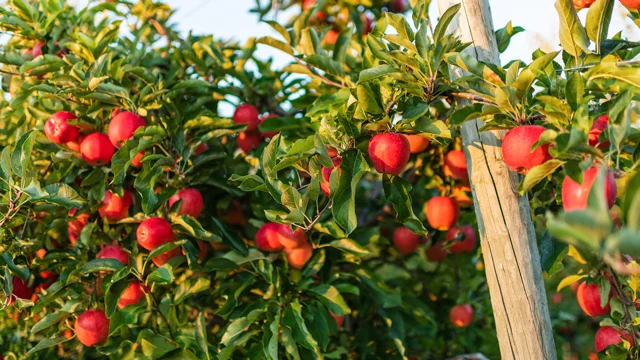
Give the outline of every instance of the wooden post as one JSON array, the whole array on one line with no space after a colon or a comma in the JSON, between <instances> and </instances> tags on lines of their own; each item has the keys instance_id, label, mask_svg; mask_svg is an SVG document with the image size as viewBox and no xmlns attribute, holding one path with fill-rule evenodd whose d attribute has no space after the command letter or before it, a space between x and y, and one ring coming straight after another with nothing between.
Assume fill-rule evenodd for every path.
<instances>
[{"instance_id":1,"label":"wooden post","mask_svg":"<svg viewBox=\"0 0 640 360\"><path fill-rule=\"evenodd\" d=\"M461 129L463 145L468 168L481 240L482 249L502 359L533 360L556 359L556 349L554 343L535 232L527 196L519 197L517 190L521 177L508 169L502 157L501 144L505 131L477 132L484 122L477 119L465 123ZM499 64L499 59L489 0L438 0L439 8L441 14L454 4L461 3L461 9L449 28L464 41L472 44L465 51L483 62ZM465 74L459 69L454 69L454 76L459 77Z\"/></svg>"}]
</instances>

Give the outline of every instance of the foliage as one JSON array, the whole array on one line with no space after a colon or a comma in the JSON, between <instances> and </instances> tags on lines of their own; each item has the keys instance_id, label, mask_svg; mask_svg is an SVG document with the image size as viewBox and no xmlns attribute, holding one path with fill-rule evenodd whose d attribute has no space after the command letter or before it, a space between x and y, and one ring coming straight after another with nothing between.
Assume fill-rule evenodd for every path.
<instances>
[{"instance_id":1,"label":"foliage","mask_svg":"<svg viewBox=\"0 0 640 360\"><path fill-rule=\"evenodd\" d=\"M7 358L66 358L83 357L247 359L370 359L443 358L477 351L495 359L499 352L480 246L463 253L453 250L459 241L444 242L447 233L427 226L425 203L437 195L453 196L463 208L459 224L476 226L468 185L445 167L447 153L461 149L460 124L482 117L485 131L536 123L548 128L535 146L549 144L554 159L531 170L522 180L520 192L529 195L548 284L561 289L588 275L605 291L614 288L610 316L601 323L633 330L638 323L636 265L638 229L638 131L634 128L640 71L632 62L640 47L618 35L607 37L614 0L597 0L588 11L586 25L582 25L570 0L557 0L562 52L534 52L532 62L515 61L503 66L481 63L464 51L468 47L447 30L460 8L450 7L436 23L428 17L429 0L411 0L411 17L397 13L400 1L317 1L284 24L269 20L274 11L302 5L294 1L258 5L254 12L278 33L239 44L206 36L181 36L171 22L172 9L159 1L106 1L78 10L62 0L12 0L0 12L0 28L12 36L0 49L3 98L0 108L0 216L0 281L6 295L0 318L0 353ZM103 166L89 166L72 144L53 144L42 131L53 112L73 111L80 133L107 132L112 118L121 110L136 113L147 121ZM367 153L368 139L381 131L420 136L432 145L411 157L400 176L376 173ZM604 169L611 166L621 190L611 213L602 191L592 191L585 210L562 213L562 183L566 176L581 183L584 171L594 164L603 164L593 189L604 189ZM255 246L256 232L269 221L304 230L314 251L299 270L285 252L262 252ZM110 320L108 341L95 347L83 347L74 336L75 321L85 310L103 309ZM149 251L137 246L136 229L143 220L157 216L169 219L177 240ZM97 213L107 191L122 197L126 191L134 194L134 203L127 216L115 222ZM253 104L263 116L257 130L220 115L221 105ZM180 213L181 202L171 205L168 200L183 188L196 188L204 195L205 211L196 217ZM422 237L418 249L405 256L393 243L394 230L403 226ZM118 300L131 280L141 282L146 293L141 304L118 308ZM469 303L476 312L470 327L458 328L448 320L451 307ZM280 69L258 55L262 46L271 46L291 56L291 63ZM570 334L589 325L559 331L556 338L586 357L585 339ZM128 264L96 256L108 244L118 244L130 255ZM496 32L500 52L522 28L509 24ZM607 114L611 120L594 145L588 137L596 117ZM30 299L11 298L17 278L38 289ZM554 325L575 319L578 309L552 306ZM607 350L619 359L638 351L624 342ZM151 259L177 248L182 252L159 267ZM244 149L242 140L258 133L259 142L252 148ZM71 225L84 214L90 214L77 235ZM437 261L431 254L444 244L445 260ZM469 74L453 82L449 72L461 70ZM337 157L342 163L325 177ZM134 159L143 151L139 168Z\"/></svg>"}]
</instances>

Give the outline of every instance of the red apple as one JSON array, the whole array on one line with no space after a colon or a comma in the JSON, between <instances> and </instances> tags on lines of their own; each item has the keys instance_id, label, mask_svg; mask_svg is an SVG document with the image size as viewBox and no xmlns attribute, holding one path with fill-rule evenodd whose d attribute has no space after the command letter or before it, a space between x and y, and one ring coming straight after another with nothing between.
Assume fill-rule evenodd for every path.
<instances>
[{"instance_id":1,"label":"red apple","mask_svg":"<svg viewBox=\"0 0 640 360\"><path fill-rule=\"evenodd\" d=\"M209 149L208 145L205 143L201 143L195 148L194 153L196 156L201 154Z\"/></svg>"},{"instance_id":2,"label":"red apple","mask_svg":"<svg viewBox=\"0 0 640 360\"><path fill-rule=\"evenodd\" d=\"M427 202L424 209L428 222L432 228L441 231L447 231L457 223L460 213L459 207L455 200L451 198L442 196L436 196Z\"/></svg>"},{"instance_id":3,"label":"red apple","mask_svg":"<svg viewBox=\"0 0 640 360\"><path fill-rule=\"evenodd\" d=\"M172 258L180 255L180 250L179 248L175 248L171 250L159 255L152 258L153 263L157 266L160 267L164 265L166 263Z\"/></svg>"},{"instance_id":4,"label":"red apple","mask_svg":"<svg viewBox=\"0 0 640 360\"><path fill-rule=\"evenodd\" d=\"M136 156L132 159L131 164L132 167L138 168L142 166L142 164L141 160L145 154L145 151L141 151L136 154Z\"/></svg>"},{"instance_id":5,"label":"red apple","mask_svg":"<svg viewBox=\"0 0 640 360\"><path fill-rule=\"evenodd\" d=\"M70 112L65 111L61 111L53 114L47 121L44 126L44 130L45 134L50 141L56 144L60 144L74 141L78 136L79 130L76 126L68 124L68 121L77 119L76 115Z\"/></svg>"},{"instance_id":6,"label":"red apple","mask_svg":"<svg viewBox=\"0 0 640 360\"><path fill-rule=\"evenodd\" d=\"M372 18L368 15L364 14L366 15L361 16L363 17L363 32L365 35L369 33L373 30L373 22ZM414 135L408 135L411 136L416 136ZM428 141L427 139L427 143L428 145Z\"/></svg>"},{"instance_id":7,"label":"red apple","mask_svg":"<svg viewBox=\"0 0 640 360\"><path fill-rule=\"evenodd\" d=\"M573 3L574 5L577 9L588 8L597 0L573 0Z\"/></svg>"},{"instance_id":8,"label":"red apple","mask_svg":"<svg viewBox=\"0 0 640 360\"><path fill-rule=\"evenodd\" d=\"M321 171L322 177L320 182L320 186L323 192L326 196L330 196L330 178L331 174L335 169L340 167L342 160L338 157L334 157L332 160L334 167L328 168L323 166Z\"/></svg>"},{"instance_id":9,"label":"red apple","mask_svg":"<svg viewBox=\"0 0 640 360\"><path fill-rule=\"evenodd\" d=\"M580 284L577 290L576 295L578 302L583 311L589 316L594 317L608 315L610 312L610 307L608 301L605 307L601 307L601 299L599 286L595 284L588 284L584 282ZM609 295L609 299L611 298L612 294L610 291Z\"/></svg>"},{"instance_id":10,"label":"red apple","mask_svg":"<svg viewBox=\"0 0 640 360\"><path fill-rule=\"evenodd\" d=\"M308 242L308 238L305 232L300 227L294 232L290 225L278 224L278 240L283 247L290 249L294 249L298 248L302 246Z\"/></svg>"},{"instance_id":11,"label":"red apple","mask_svg":"<svg viewBox=\"0 0 640 360\"><path fill-rule=\"evenodd\" d=\"M80 133L79 133L76 139L72 141L68 142L65 143L65 146L71 150L71 151L80 153L81 149L81 144L84 139L86 136ZM74 156L78 157L78 154Z\"/></svg>"},{"instance_id":12,"label":"red apple","mask_svg":"<svg viewBox=\"0 0 640 360\"><path fill-rule=\"evenodd\" d=\"M583 179L583 183L579 184L571 179L569 176L566 176L562 185L562 193L563 207L566 212L586 209L588 204L588 196L598 175L599 169L594 167L587 170L584 174ZM608 171L605 178L604 188L606 200L610 209L614 205L617 194L617 187L613 173Z\"/></svg>"},{"instance_id":13,"label":"red apple","mask_svg":"<svg viewBox=\"0 0 640 360\"><path fill-rule=\"evenodd\" d=\"M519 126L510 130L505 136L502 143L502 153L505 162L510 169L521 174L525 174L534 167L542 164L552 158L549 152L549 144L538 147L535 151L531 151L532 146L539 140L541 135L546 130L543 126L529 125Z\"/></svg>"},{"instance_id":14,"label":"red apple","mask_svg":"<svg viewBox=\"0 0 640 360\"><path fill-rule=\"evenodd\" d=\"M428 146L430 142L428 139L420 135L417 135L401 134L408 140L410 148L410 152L411 154L420 153L424 151Z\"/></svg>"},{"instance_id":15,"label":"red apple","mask_svg":"<svg viewBox=\"0 0 640 360\"><path fill-rule=\"evenodd\" d=\"M109 163L116 150L110 141L108 136L102 133L96 132L86 136L82 141L80 145L80 151L82 156L86 162L93 166L100 166Z\"/></svg>"},{"instance_id":16,"label":"red apple","mask_svg":"<svg viewBox=\"0 0 640 360\"><path fill-rule=\"evenodd\" d=\"M344 321L344 317L343 315L341 316L337 315L330 311L330 315L332 316L336 323L338 329L340 329L342 326Z\"/></svg>"},{"instance_id":17,"label":"red apple","mask_svg":"<svg viewBox=\"0 0 640 360\"><path fill-rule=\"evenodd\" d=\"M237 137L237 143L239 148L245 153L249 153L253 149L259 146L262 141L262 136L260 132L256 130L251 132L240 132Z\"/></svg>"},{"instance_id":18,"label":"red apple","mask_svg":"<svg viewBox=\"0 0 640 360\"><path fill-rule=\"evenodd\" d=\"M620 3L629 9L634 10L639 10L640 8L640 0L620 0Z\"/></svg>"},{"instance_id":19,"label":"red apple","mask_svg":"<svg viewBox=\"0 0 640 360\"><path fill-rule=\"evenodd\" d=\"M45 45L46 43L43 41L38 41L33 47L30 52L32 53L34 59L42 55L43 53L42 49Z\"/></svg>"},{"instance_id":20,"label":"red apple","mask_svg":"<svg viewBox=\"0 0 640 360\"><path fill-rule=\"evenodd\" d=\"M599 142L599 138L601 133L605 130L608 124L609 118L606 114L597 118L594 122L591 129L588 134L588 141L590 146L597 146ZM608 147L610 144L608 140L606 140L601 143L599 147L604 148Z\"/></svg>"},{"instance_id":21,"label":"red apple","mask_svg":"<svg viewBox=\"0 0 640 360\"><path fill-rule=\"evenodd\" d=\"M106 245L96 256L97 259L103 259L107 258L116 259L124 265L128 265L129 259L129 254L117 245Z\"/></svg>"},{"instance_id":22,"label":"red apple","mask_svg":"<svg viewBox=\"0 0 640 360\"><path fill-rule=\"evenodd\" d=\"M72 245L76 245L75 244L80 235L82 230L87 223L89 218L89 213L84 213L77 216L74 220L70 220L68 223L68 233L69 239Z\"/></svg>"},{"instance_id":23,"label":"red apple","mask_svg":"<svg viewBox=\"0 0 640 360\"><path fill-rule=\"evenodd\" d=\"M282 250L283 246L280 241L280 224L270 222L262 226L258 231L255 238L256 246L261 250L267 252L277 252Z\"/></svg>"},{"instance_id":24,"label":"red apple","mask_svg":"<svg viewBox=\"0 0 640 360\"><path fill-rule=\"evenodd\" d=\"M169 199L169 206L172 207L178 200L182 200L178 213L184 215L189 215L195 218L199 216L203 209L203 198L201 194L197 189L191 188L187 188L179 191Z\"/></svg>"},{"instance_id":25,"label":"red apple","mask_svg":"<svg viewBox=\"0 0 640 360\"><path fill-rule=\"evenodd\" d=\"M444 248L444 242L437 242L434 244L428 249L425 252L427 259L432 262L441 262L447 257L448 253L447 249Z\"/></svg>"},{"instance_id":26,"label":"red apple","mask_svg":"<svg viewBox=\"0 0 640 360\"><path fill-rule=\"evenodd\" d=\"M233 121L238 124L247 124L246 131L252 131L256 129L260 122L258 110L253 105L247 104L242 104L237 107L233 116Z\"/></svg>"},{"instance_id":27,"label":"red apple","mask_svg":"<svg viewBox=\"0 0 640 360\"><path fill-rule=\"evenodd\" d=\"M633 345L634 344L633 337L626 331L609 326L602 326L597 332L595 336L595 348L598 353L604 350L609 346L617 344L622 342L622 339L624 339Z\"/></svg>"},{"instance_id":28,"label":"red apple","mask_svg":"<svg viewBox=\"0 0 640 360\"><path fill-rule=\"evenodd\" d=\"M368 154L377 172L386 174L399 175L408 161L410 156L410 145L408 140L402 135L394 133L380 133L372 137L368 146Z\"/></svg>"},{"instance_id":29,"label":"red apple","mask_svg":"<svg viewBox=\"0 0 640 360\"><path fill-rule=\"evenodd\" d=\"M121 148L128 139L130 139L138 128L146 126L146 123L143 118L133 113L126 111L124 111L119 113L111 119L108 129L108 136L112 144L117 148Z\"/></svg>"},{"instance_id":30,"label":"red apple","mask_svg":"<svg viewBox=\"0 0 640 360\"><path fill-rule=\"evenodd\" d=\"M288 262L291 267L298 270L302 269L309 259L312 257L313 249L311 244L307 242L295 249L284 248Z\"/></svg>"},{"instance_id":31,"label":"red apple","mask_svg":"<svg viewBox=\"0 0 640 360\"><path fill-rule=\"evenodd\" d=\"M410 230L405 227L401 226L397 227L393 233L393 242L397 250L402 254L406 255L414 252L418 247L420 243L422 237L414 233Z\"/></svg>"},{"instance_id":32,"label":"red apple","mask_svg":"<svg viewBox=\"0 0 640 360\"><path fill-rule=\"evenodd\" d=\"M144 248L150 251L163 244L174 241L175 237L170 223L163 218L157 217L153 217L145 220L138 227L136 233L138 243Z\"/></svg>"},{"instance_id":33,"label":"red apple","mask_svg":"<svg viewBox=\"0 0 640 360\"><path fill-rule=\"evenodd\" d=\"M58 275L55 272L51 271L41 271L39 275L43 280L39 285L38 287L40 291L45 290L46 290L58 279Z\"/></svg>"},{"instance_id":34,"label":"red apple","mask_svg":"<svg viewBox=\"0 0 640 360\"><path fill-rule=\"evenodd\" d=\"M391 0L391 1L388 6L390 12L397 13L405 13L408 9L408 4L407 0Z\"/></svg>"},{"instance_id":35,"label":"red apple","mask_svg":"<svg viewBox=\"0 0 640 360\"><path fill-rule=\"evenodd\" d=\"M29 299L33 296L34 292L34 287L29 285L29 278L25 281L14 275L12 282L12 288L13 286L12 292L13 296L11 298L10 303L13 304L16 298L25 299Z\"/></svg>"},{"instance_id":36,"label":"red apple","mask_svg":"<svg viewBox=\"0 0 640 360\"><path fill-rule=\"evenodd\" d=\"M456 239L460 239L451 246L449 248L452 253L457 253L472 252L474 251L477 240L474 228L468 225L461 225L463 226L453 227L447 232L445 242L448 243Z\"/></svg>"},{"instance_id":37,"label":"red apple","mask_svg":"<svg viewBox=\"0 0 640 360\"><path fill-rule=\"evenodd\" d=\"M98 210L101 218L106 218L110 221L118 221L127 217L129 208L133 203L133 196L131 192L124 190L123 198L121 198L116 194L109 190L105 191L103 200Z\"/></svg>"},{"instance_id":38,"label":"red apple","mask_svg":"<svg viewBox=\"0 0 640 360\"><path fill-rule=\"evenodd\" d=\"M281 131L272 131L270 132L263 132L261 133L264 138L272 138L276 136ZM260 124L262 124L266 119L273 118L278 118L278 115L274 114L267 114L269 115L260 118Z\"/></svg>"},{"instance_id":39,"label":"red apple","mask_svg":"<svg viewBox=\"0 0 640 360\"><path fill-rule=\"evenodd\" d=\"M225 222L232 225L245 225L247 221L246 217L243 211L242 206L238 200L234 199L231 204L222 217Z\"/></svg>"},{"instance_id":40,"label":"red apple","mask_svg":"<svg viewBox=\"0 0 640 360\"><path fill-rule=\"evenodd\" d=\"M315 5L316 1L317 0L304 0L303 3L302 7L303 11L305 11L309 9ZM325 21L327 16L325 12L321 11L317 11L315 15L314 20L321 22Z\"/></svg>"},{"instance_id":41,"label":"red apple","mask_svg":"<svg viewBox=\"0 0 640 360\"><path fill-rule=\"evenodd\" d=\"M463 151L459 150L453 150L449 151L445 157L443 169L445 175L452 178L468 183L469 179L466 163L466 159Z\"/></svg>"},{"instance_id":42,"label":"red apple","mask_svg":"<svg viewBox=\"0 0 640 360\"><path fill-rule=\"evenodd\" d=\"M103 310L88 310L78 317L75 324L75 330L76 336L81 343L86 346L91 346L103 344L107 341L109 333L109 321Z\"/></svg>"},{"instance_id":43,"label":"red apple","mask_svg":"<svg viewBox=\"0 0 640 360\"><path fill-rule=\"evenodd\" d=\"M132 280L129 285L122 293L119 299L118 304L118 308L122 309L123 308L130 305L135 305L139 304L141 299L144 297L144 291L141 285L138 281Z\"/></svg>"},{"instance_id":44,"label":"red apple","mask_svg":"<svg viewBox=\"0 0 640 360\"><path fill-rule=\"evenodd\" d=\"M330 29L325 35L322 40L322 44L331 45L335 45L336 42L340 33L338 30L334 29Z\"/></svg>"},{"instance_id":45,"label":"red apple","mask_svg":"<svg viewBox=\"0 0 640 360\"><path fill-rule=\"evenodd\" d=\"M470 304L464 304L460 305L457 305L451 308L449 317L452 324L456 327L460 328L469 326L472 322L474 317L474 310Z\"/></svg>"}]
</instances>

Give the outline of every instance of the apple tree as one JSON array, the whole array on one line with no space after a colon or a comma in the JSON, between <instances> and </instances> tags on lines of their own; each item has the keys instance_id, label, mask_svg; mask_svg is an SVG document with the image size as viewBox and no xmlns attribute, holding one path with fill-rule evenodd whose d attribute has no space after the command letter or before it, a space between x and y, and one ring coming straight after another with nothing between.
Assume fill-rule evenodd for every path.
<instances>
[{"instance_id":1,"label":"apple tree","mask_svg":"<svg viewBox=\"0 0 640 360\"><path fill-rule=\"evenodd\" d=\"M478 175L465 128L483 121L475 133L499 137L503 149L490 161L512 169L501 174L519 180L514 190L531 208L529 224L535 228L542 261L549 294L576 284L576 299L551 304L555 343L550 352L625 358L637 355L638 231L640 177L636 172L638 132L635 128L640 71L633 60L640 47L620 34L607 35L615 0L557 1L562 52L535 51L532 61L518 60L502 66L469 55L478 45L462 41L451 28L464 13L461 5L442 8L440 19L429 18L429 0L321 0L257 2L254 13L278 35L253 38L242 45L210 35L180 34L172 20L173 9L159 1L90 1L86 7L75 7L62 0L11 0L0 9L2 98L0 109L0 282L3 287L0 336L0 358L299 359L428 359L470 354L476 358L505 358L504 317L494 317L497 292L485 275L489 224L477 195L493 181ZM509 24L492 33L497 51L503 52L520 29ZM259 54L266 45L290 55L291 62L282 68ZM622 0L631 21L638 22L640 3ZM584 27L576 14L580 7L589 7ZM277 13L292 8L296 15L283 21ZM533 334L516 334L523 341Z\"/></svg>"}]
</instances>

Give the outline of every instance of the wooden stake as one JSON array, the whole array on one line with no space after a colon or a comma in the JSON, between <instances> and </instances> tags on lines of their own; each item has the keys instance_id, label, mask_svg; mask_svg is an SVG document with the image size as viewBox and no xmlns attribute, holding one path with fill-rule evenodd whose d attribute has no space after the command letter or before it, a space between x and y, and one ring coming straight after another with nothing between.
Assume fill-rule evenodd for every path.
<instances>
[{"instance_id":1,"label":"wooden stake","mask_svg":"<svg viewBox=\"0 0 640 360\"><path fill-rule=\"evenodd\" d=\"M461 129L464 150L468 167L481 240L482 249L502 359L533 360L556 360L556 349L554 343L535 232L527 196L519 197L517 190L521 177L508 169L502 157L501 146L505 131L494 131L478 132L484 123L477 119L465 123ZM489 0L438 0L439 8L441 14L454 4L461 3L461 8L449 31L458 33L462 41L472 43L465 51L483 62L499 64L499 59ZM456 68L451 75L457 78L465 74ZM462 105L469 101L462 99Z\"/></svg>"}]
</instances>

